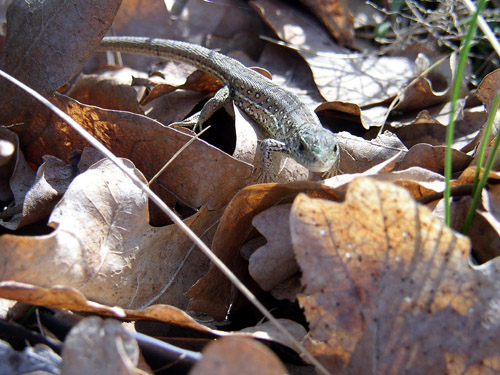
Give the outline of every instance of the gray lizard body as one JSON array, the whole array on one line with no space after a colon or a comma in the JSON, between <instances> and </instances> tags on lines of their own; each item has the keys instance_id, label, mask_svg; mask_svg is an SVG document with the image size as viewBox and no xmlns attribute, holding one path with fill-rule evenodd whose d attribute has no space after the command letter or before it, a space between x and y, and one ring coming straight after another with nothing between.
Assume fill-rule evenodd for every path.
<instances>
[{"instance_id":1,"label":"gray lizard body","mask_svg":"<svg viewBox=\"0 0 500 375\"><path fill-rule=\"evenodd\" d=\"M261 142L261 157L264 179L269 175L273 152L281 152L291 157L310 170L316 172L337 172L339 160L339 150L338 143L334 134L322 126L315 113L300 100L296 95L277 85L260 74L246 67L236 60L214 51L194 44L170 40L139 37L104 37L98 51L113 51L158 56L178 62L185 62L217 78L224 86L206 103L201 112L187 120L200 128L213 113L231 100L262 127L271 136Z\"/></svg>"}]
</instances>

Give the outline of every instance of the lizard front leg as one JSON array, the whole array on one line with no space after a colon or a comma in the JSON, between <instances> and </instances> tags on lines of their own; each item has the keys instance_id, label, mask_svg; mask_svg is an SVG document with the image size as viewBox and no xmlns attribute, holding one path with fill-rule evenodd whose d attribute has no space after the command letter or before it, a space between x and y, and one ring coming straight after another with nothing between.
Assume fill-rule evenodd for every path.
<instances>
[{"instance_id":1,"label":"lizard front leg","mask_svg":"<svg viewBox=\"0 0 500 375\"><path fill-rule=\"evenodd\" d=\"M273 178L272 177L276 174L273 170L273 153L279 152L288 155L290 155L289 149L285 143L272 138L268 138L260 141L260 162L261 160L260 170L258 174L258 179L265 183L268 182L272 182Z\"/></svg>"},{"instance_id":2,"label":"lizard front leg","mask_svg":"<svg viewBox=\"0 0 500 375\"><path fill-rule=\"evenodd\" d=\"M231 90L229 86L225 86L218 90L213 97L206 102L201 111L182 121L172 123L168 126L174 126L190 127L192 126L194 131L201 130L204 123L217 111L229 103L232 99Z\"/></svg>"}]
</instances>

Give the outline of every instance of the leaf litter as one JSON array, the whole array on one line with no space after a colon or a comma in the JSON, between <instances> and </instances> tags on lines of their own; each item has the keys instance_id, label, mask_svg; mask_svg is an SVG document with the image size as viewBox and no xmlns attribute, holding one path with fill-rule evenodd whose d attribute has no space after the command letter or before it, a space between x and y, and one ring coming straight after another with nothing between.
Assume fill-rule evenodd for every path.
<instances>
[{"instance_id":1,"label":"leaf litter","mask_svg":"<svg viewBox=\"0 0 500 375\"><path fill-rule=\"evenodd\" d=\"M179 19L166 26L168 12L163 2L138 3L125 0L114 21L118 34L184 39L218 49L248 64L266 68L280 85L287 86L318 112L324 125L339 133L342 174L324 181L288 160L277 160L276 184L253 185L252 164L258 168L258 131L240 110L233 108L236 123L221 113L208 122L213 128L181 153L152 186L248 286L271 307L280 320L331 373L498 374L498 296L496 291L498 243L497 167L492 171L468 239L442 224L443 140L449 117L449 88L453 75L454 60L447 60L430 73L421 73L441 56L424 51L409 51L391 56L350 52L345 46L359 46L359 38L352 39L353 23L346 11L360 6L336 2L331 9L344 27L331 31L344 46L336 45L314 19L284 2L252 1L253 13L245 6L219 6L205 2L189 2ZM9 86L0 99L2 137L16 147L8 163L2 165L2 200L7 208L0 218L5 231L0 238L0 296L16 301L131 320L158 320L199 336L226 337L204 347L203 358L190 373L235 372L234 368L252 373L284 373L283 360L290 373L299 373L289 355L278 358L270 350L241 335L297 350L272 324L260 320L225 277L207 260L177 228L159 216L140 190L58 118ZM55 17L38 39L9 35L0 59L3 70L23 73L22 80L47 95L118 156L145 182L195 135L189 130L166 127L195 111L217 87L217 83L194 71L179 65L159 64L150 69L153 59L124 54L126 65L138 70L97 70L104 58L93 58L83 75L64 92L74 98L52 93L82 68L119 8L117 2L101 15L101 24L65 41L82 53L74 59L62 42L60 24L72 25ZM475 171L474 150L498 85L497 70L487 75L472 97L464 85L453 154L454 190L469 190ZM116 365L109 373L135 373L137 366L150 373L128 349L90 362ZM453 203L453 228L460 230L471 198L461 192ZM76 358L96 346L107 346L96 337L76 346ZM376 11L365 8L355 15L354 26L376 19ZM8 17L9 29L17 29L24 10L13 8ZM105 323L96 323L73 335L85 340L85 331L106 332ZM18 56L28 49L37 63L20 64ZM267 41L279 39L294 47L289 51ZM78 24L83 11L67 15ZM76 365L65 368L65 373L82 369ZM397 98L398 103L391 114L388 107ZM474 257L480 266L469 260L472 244ZM302 370L312 369L299 359ZM70 335L63 344L70 349Z\"/></svg>"}]
</instances>

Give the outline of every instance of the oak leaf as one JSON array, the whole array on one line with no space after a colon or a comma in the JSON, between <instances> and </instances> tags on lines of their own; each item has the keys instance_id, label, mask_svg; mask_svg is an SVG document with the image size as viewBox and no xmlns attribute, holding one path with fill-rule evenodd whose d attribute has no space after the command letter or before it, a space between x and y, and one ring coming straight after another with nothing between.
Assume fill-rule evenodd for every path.
<instances>
[{"instance_id":1,"label":"oak leaf","mask_svg":"<svg viewBox=\"0 0 500 375\"><path fill-rule=\"evenodd\" d=\"M303 294L298 296L310 326L310 337L305 343L309 351L334 374L500 374L500 323L498 277L500 273L500 265L497 259L481 266L473 266L469 259L470 244L468 239L448 228L425 207L412 200L408 192L391 184L365 179L359 179L350 184L345 202L341 204L298 196L293 204L291 222L292 241L302 273Z\"/></svg>"}]
</instances>

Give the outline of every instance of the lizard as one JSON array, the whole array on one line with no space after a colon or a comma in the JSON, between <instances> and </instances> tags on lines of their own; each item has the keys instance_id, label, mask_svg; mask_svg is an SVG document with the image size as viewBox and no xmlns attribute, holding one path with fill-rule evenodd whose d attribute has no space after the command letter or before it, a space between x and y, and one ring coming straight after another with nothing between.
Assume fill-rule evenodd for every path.
<instances>
[{"instance_id":1,"label":"lizard","mask_svg":"<svg viewBox=\"0 0 500 375\"><path fill-rule=\"evenodd\" d=\"M335 134L322 126L315 112L302 102L299 97L234 59L213 50L191 43L165 39L138 37L119 36L103 38L97 51L109 51L157 56L177 62L187 63L213 76L221 82L223 86L212 98L207 101L200 112L181 122L186 125L194 125L195 130L203 125L213 113L232 101L263 128L270 137L260 141L261 175L264 183L271 179L272 157L273 153L282 153L290 157L311 171L336 174L338 170L339 160L339 146Z\"/></svg>"}]
</instances>

